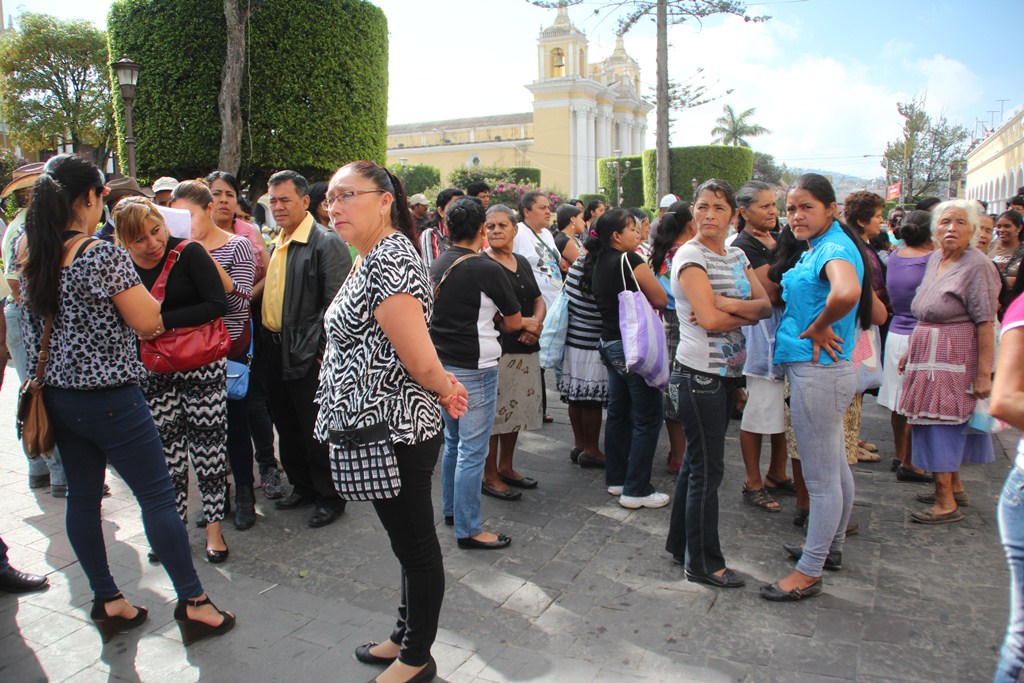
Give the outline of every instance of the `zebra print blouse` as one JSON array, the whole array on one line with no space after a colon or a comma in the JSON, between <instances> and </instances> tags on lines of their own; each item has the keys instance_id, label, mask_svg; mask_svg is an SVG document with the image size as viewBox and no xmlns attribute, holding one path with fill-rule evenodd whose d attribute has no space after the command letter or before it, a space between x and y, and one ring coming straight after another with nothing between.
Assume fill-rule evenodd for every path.
<instances>
[{"instance_id":1,"label":"zebra print blouse","mask_svg":"<svg viewBox=\"0 0 1024 683\"><path fill-rule=\"evenodd\" d=\"M319 407L314 436L326 442L329 429L347 430L365 427L384 421L389 424L393 443L411 444L424 441L436 435L442 428L441 409L437 397L414 380L399 360L396 351L376 321L374 311L388 297L403 293L412 295L422 303L425 323L429 324L433 301L429 275L422 260L407 237L400 233L393 233L382 240L368 253L358 268L354 267L325 314L324 324L327 342L316 399Z\"/></svg>"}]
</instances>

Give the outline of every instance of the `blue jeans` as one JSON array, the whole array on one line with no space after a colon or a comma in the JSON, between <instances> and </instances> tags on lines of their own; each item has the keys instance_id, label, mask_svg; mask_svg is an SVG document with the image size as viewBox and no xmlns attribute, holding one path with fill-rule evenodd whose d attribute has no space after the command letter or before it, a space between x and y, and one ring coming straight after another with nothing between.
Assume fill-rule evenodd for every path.
<instances>
[{"instance_id":1,"label":"blue jeans","mask_svg":"<svg viewBox=\"0 0 1024 683\"><path fill-rule=\"evenodd\" d=\"M445 369L453 374L467 389L469 396L467 413L458 419L453 419L444 411L445 443L442 461L442 492L443 512L444 516L454 516L456 538L470 538L482 532L480 505L483 470L496 411L498 380L498 367L473 370L445 365Z\"/></svg>"},{"instance_id":2,"label":"blue jeans","mask_svg":"<svg viewBox=\"0 0 1024 683\"><path fill-rule=\"evenodd\" d=\"M7 324L7 331L6 342L13 361L20 386L28 376L27 361L27 356L22 333L22 308L10 300L3 309ZM51 458L41 458L28 459L28 472L30 476L39 476L44 475L49 471L51 485L66 485L66 480L58 449L54 448Z\"/></svg>"},{"instance_id":3,"label":"blue jeans","mask_svg":"<svg viewBox=\"0 0 1024 683\"><path fill-rule=\"evenodd\" d=\"M622 341L604 342L600 344L601 357L608 370L608 402L604 437L606 486L623 486L623 496L644 497L656 492L651 483L652 465L663 422L663 392L648 385L640 375L627 371Z\"/></svg>"},{"instance_id":4,"label":"blue jeans","mask_svg":"<svg viewBox=\"0 0 1024 683\"><path fill-rule=\"evenodd\" d=\"M110 572L102 530L100 510L105 470L108 461L130 488L140 504L147 539L170 577L179 599L199 597L203 589L193 566L186 529L176 510L175 494L156 427L145 398L138 384L104 390L78 391L48 386L44 388L44 401L64 457L64 465L69 481L66 517L68 539L97 598L111 597L120 592Z\"/></svg>"},{"instance_id":5,"label":"blue jeans","mask_svg":"<svg viewBox=\"0 0 1024 683\"><path fill-rule=\"evenodd\" d=\"M720 546L718 523L719 517L718 490L724 475L724 442L733 408L735 386L718 377L676 365L671 377L670 392L678 409L677 417L686 434L687 441L684 459L677 481L666 546L666 550L678 558L686 558L686 570L693 574L707 576L727 567Z\"/></svg>"},{"instance_id":6,"label":"blue jeans","mask_svg":"<svg viewBox=\"0 0 1024 683\"><path fill-rule=\"evenodd\" d=\"M796 568L799 572L812 577L820 577L828 552L842 550L854 500L854 479L846 458L843 424L844 416L852 401L856 389L857 373L850 361L840 361L827 366L809 362L790 363L785 366L790 385L790 409L803 475L810 498L810 512L805 547Z\"/></svg>"},{"instance_id":7,"label":"blue jeans","mask_svg":"<svg viewBox=\"0 0 1024 683\"><path fill-rule=\"evenodd\" d=\"M1008 475L999 501L998 514L1000 534L1010 571L1010 616L998 666L994 678L995 683L1016 683L1024 670L1024 471L1015 466Z\"/></svg>"}]
</instances>

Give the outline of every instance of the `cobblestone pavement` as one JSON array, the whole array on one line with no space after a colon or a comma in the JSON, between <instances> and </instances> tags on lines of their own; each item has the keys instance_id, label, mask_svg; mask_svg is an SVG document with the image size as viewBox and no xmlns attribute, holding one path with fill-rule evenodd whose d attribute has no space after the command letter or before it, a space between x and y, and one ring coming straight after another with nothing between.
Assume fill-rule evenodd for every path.
<instances>
[{"instance_id":1,"label":"cobblestone pavement","mask_svg":"<svg viewBox=\"0 0 1024 683\"><path fill-rule=\"evenodd\" d=\"M767 514L743 503L737 421L730 428L721 505L722 539L728 564L749 577L746 588L726 592L688 583L663 550L670 509L629 511L604 491L602 472L573 467L567 458L572 436L563 407L551 395L555 424L521 437L516 467L542 482L515 504L484 498L485 526L513 536L512 548L499 552L461 551L436 511L447 576L447 591L434 653L443 681L509 681L981 681L990 679L1007 617L1008 576L999 543L994 509L1017 434L999 435L995 464L969 467L962 474L973 499L962 523L933 527L911 524L908 513L924 485L897 483L888 468L892 445L887 415L869 397L865 402L863 434L881 447L882 463L854 467L858 500L853 514L862 531L847 543L842 571L826 574L826 595L800 604L771 604L759 598L757 588L792 569L780 544L802 539L791 521L792 499L783 499L783 513ZM91 593L66 539L62 501L26 487L26 465L11 427L0 428L0 529L16 568L50 575L49 591L17 597L0 594L0 681L225 681L370 680L378 671L353 660L355 646L390 634L400 572L370 504L351 504L340 522L318 531L305 526L306 510L281 512L258 494L259 524L245 533L224 525L232 557L217 567L203 562L203 531L190 529L194 557L202 580L221 607L237 612L240 623L230 635L183 648L172 615L173 591L161 568L150 565L137 507L124 483L113 474L107 477L114 494L102 503L112 571L130 600L150 607L150 620L141 632L120 635L104 648L87 617ZM10 368L0 396L0 415L12 416L17 379ZM663 437L655 472L658 490L672 492L674 481L663 466L667 440Z\"/></svg>"}]
</instances>

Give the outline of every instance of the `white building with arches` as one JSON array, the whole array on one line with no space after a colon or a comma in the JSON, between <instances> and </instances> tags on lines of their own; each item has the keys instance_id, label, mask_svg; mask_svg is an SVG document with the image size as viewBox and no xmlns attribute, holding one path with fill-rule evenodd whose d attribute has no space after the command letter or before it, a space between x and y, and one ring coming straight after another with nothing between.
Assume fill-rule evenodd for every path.
<instances>
[{"instance_id":1,"label":"white building with arches","mask_svg":"<svg viewBox=\"0 0 1024 683\"><path fill-rule=\"evenodd\" d=\"M988 202L989 213L1000 213L1006 209L1008 200L1016 194L1018 189L1024 186L1024 107L1021 108L972 151L967 155L966 197Z\"/></svg>"}]
</instances>

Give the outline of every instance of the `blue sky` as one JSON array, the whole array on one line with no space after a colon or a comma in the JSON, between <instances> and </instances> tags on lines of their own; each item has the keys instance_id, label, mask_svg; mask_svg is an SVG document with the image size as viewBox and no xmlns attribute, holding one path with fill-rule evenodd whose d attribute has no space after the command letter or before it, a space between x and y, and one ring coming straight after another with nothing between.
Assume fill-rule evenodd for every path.
<instances>
[{"instance_id":1,"label":"blue sky","mask_svg":"<svg viewBox=\"0 0 1024 683\"><path fill-rule=\"evenodd\" d=\"M896 102L919 94L927 97L928 110L974 130L977 118L990 123L989 110L999 110L1002 97L1005 116L1023 105L1021 31L1024 22L1024 0L768 0L748 4L749 14L772 16L765 24L746 24L735 18L711 18L701 27L690 24L671 28L669 73L681 79L703 66L706 79L717 91L734 90L722 100L677 115L672 140L673 145L706 144L723 102L738 110L757 107L755 121L773 131L753 141L754 147L791 166L822 168L867 177L880 177L879 157L886 143L900 134ZM536 36L554 20L554 11L535 8L524 0L373 0L388 16L391 35L389 123L528 111L532 98L523 85L537 78ZM569 9L570 19L589 36L591 59L601 59L613 50L615 19L592 13L608 4L603 0L589 0ZM4 12L16 14L27 9L90 20L102 26L111 0L34 0L4 4ZM654 23L643 22L626 36L626 50L640 62L644 89L654 86ZM449 92L440 86L446 81L459 84ZM648 121L653 145L654 113Z\"/></svg>"}]
</instances>

